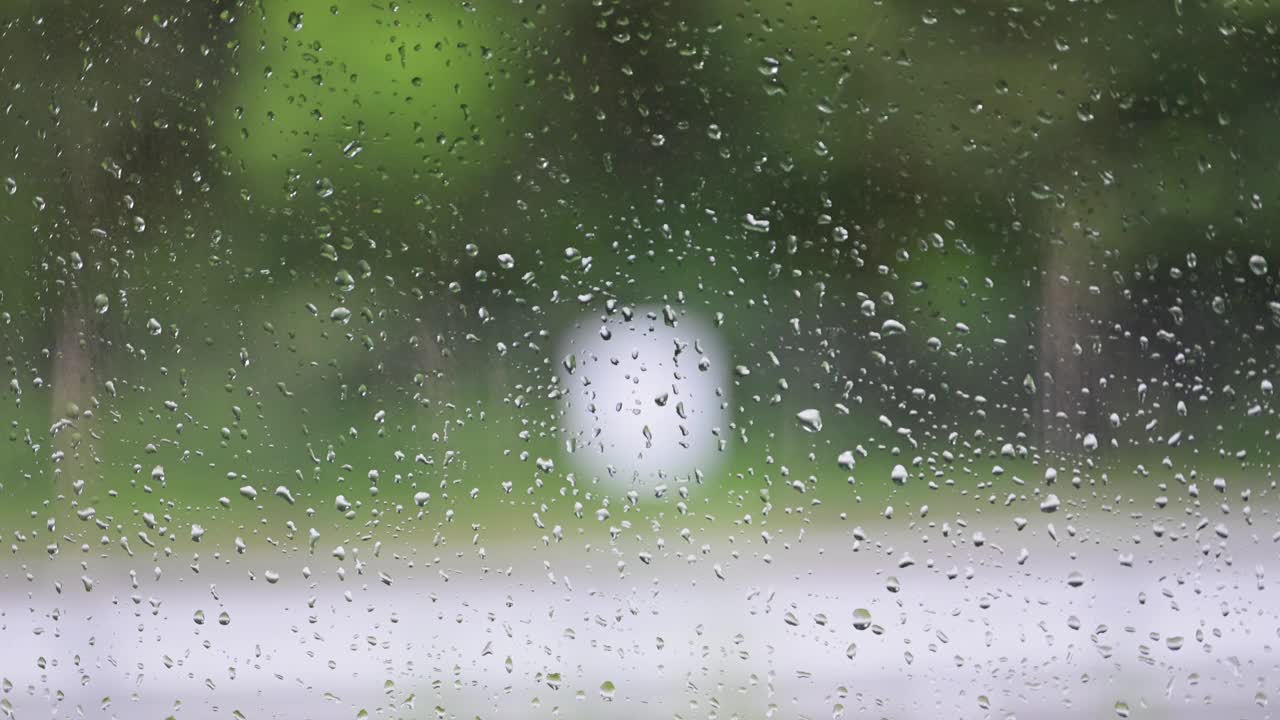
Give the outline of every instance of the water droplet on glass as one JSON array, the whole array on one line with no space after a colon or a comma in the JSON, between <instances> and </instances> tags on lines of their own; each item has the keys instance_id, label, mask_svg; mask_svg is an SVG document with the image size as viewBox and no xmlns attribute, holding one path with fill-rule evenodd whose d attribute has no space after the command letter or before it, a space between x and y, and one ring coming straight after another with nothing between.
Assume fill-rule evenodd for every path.
<instances>
[{"instance_id":1,"label":"water droplet on glass","mask_svg":"<svg viewBox=\"0 0 1280 720\"><path fill-rule=\"evenodd\" d=\"M813 433L820 432L823 427L823 423L820 411L812 408L803 410L796 414L796 418L801 428L807 432Z\"/></svg>"},{"instance_id":2,"label":"water droplet on glass","mask_svg":"<svg viewBox=\"0 0 1280 720\"><path fill-rule=\"evenodd\" d=\"M860 608L853 611L853 627L858 630L866 630L871 626L872 622L871 614L868 609Z\"/></svg>"},{"instance_id":3,"label":"water droplet on glass","mask_svg":"<svg viewBox=\"0 0 1280 720\"><path fill-rule=\"evenodd\" d=\"M906 483L909 477L908 470L902 464L896 464L891 471L891 479L895 484L902 485Z\"/></svg>"}]
</instances>

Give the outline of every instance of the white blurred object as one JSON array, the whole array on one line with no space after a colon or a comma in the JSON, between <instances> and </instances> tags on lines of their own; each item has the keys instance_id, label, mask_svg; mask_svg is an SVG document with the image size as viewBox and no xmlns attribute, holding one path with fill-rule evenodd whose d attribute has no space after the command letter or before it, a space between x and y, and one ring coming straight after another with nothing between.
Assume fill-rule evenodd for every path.
<instances>
[{"instance_id":1,"label":"white blurred object","mask_svg":"<svg viewBox=\"0 0 1280 720\"><path fill-rule=\"evenodd\" d=\"M628 322L621 313L610 316L602 326L599 314L584 316L559 349L561 380L564 384L564 424L577 446L571 464L580 472L626 485L639 484L651 486L692 476L697 469L708 475L723 456L718 447L730 421L728 399L731 362L720 332L709 321L692 314L677 314L674 328L666 323L662 307L638 307Z\"/></svg>"}]
</instances>

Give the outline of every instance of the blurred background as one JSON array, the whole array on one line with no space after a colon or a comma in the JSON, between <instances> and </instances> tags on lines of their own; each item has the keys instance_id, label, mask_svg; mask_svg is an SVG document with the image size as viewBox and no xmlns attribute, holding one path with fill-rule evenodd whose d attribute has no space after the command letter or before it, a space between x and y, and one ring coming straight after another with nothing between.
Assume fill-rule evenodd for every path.
<instances>
[{"instance_id":1,"label":"blurred background","mask_svg":"<svg viewBox=\"0 0 1280 720\"><path fill-rule=\"evenodd\" d=\"M1269 2L736 2L274 2L16 0L0 11L1 344L7 371L0 522L7 549L0 634L14 649L0 711L64 716L475 717L600 714L685 717L1139 714L1200 717L1205 705L1260 717L1275 686L1276 597L1264 579L1275 548L1272 375L1280 353L1274 239L1280 188L1277 13Z\"/></svg>"}]
</instances>

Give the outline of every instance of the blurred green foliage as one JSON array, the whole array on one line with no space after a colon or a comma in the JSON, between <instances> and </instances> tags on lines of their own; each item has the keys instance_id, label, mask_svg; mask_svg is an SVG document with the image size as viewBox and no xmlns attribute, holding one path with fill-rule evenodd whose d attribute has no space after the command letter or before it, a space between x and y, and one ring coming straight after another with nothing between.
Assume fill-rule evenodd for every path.
<instances>
[{"instance_id":1,"label":"blurred green foliage","mask_svg":"<svg viewBox=\"0 0 1280 720\"><path fill-rule=\"evenodd\" d=\"M370 469L401 476L400 503L418 486L445 492L435 517L482 486L476 513L514 513L555 502L571 469L553 390L556 338L590 312L653 303L722 320L736 362L754 370L732 387L735 422L717 490L698 499L716 512L756 505L787 463L812 479L814 494L778 503L927 492L889 488L890 466L954 446L970 461L946 472L970 485L1005 442L1030 447L1024 475L1055 454L1097 482L1113 482L1171 453L1191 463L1266 462L1268 430L1240 408L1275 359L1274 273L1250 273L1250 254L1271 255L1280 187L1270 138L1277 126L1275 13L1267 2L1219 2L757 2L182 2L109 5L23 0L0 12L5 258L0 265L0 335L9 368L6 509L14 521L68 510L74 481L86 480L83 500L124 517L159 501L202 512L246 482L295 485L303 503L327 509L344 482L365 490ZM1151 384L1157 408L1108 435L1118 450L1097 461L1078 456L1081 432L1104 432L1108 415L1140 409L1137 384ZM1196 447L1169 447L1146 418L1161 418L1202 437ZM800 435L790 418L807 406L833 415L821 436ZM859 443L872 451L851 488L834 455ZM560 469L540 488L532 458L556 457ZM1173 415L1174 398L1208 397L1190 418ZM143 491L154 465L166 466L166 485ZM880 337L884 318L902 321L906 335ZM911 436L879 423L881 414L917 429ZM499 268L498 253L513 254L515 269Z\"/></svg>"}]
</instances>

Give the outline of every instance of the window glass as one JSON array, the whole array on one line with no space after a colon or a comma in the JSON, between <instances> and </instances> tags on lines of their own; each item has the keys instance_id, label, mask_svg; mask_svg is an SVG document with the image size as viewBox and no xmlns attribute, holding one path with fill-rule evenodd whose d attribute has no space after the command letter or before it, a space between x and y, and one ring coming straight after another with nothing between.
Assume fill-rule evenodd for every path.
<instances>
[{"instance_id":1,"label":"window glass","mask_svg":"<svg viewBox=\"0 0 1280 720\"><path fill-rule=\"evenodd\" d=\"M12 0L0 12L0 406L8 437L0 447L0 716L23 718L594 718L1267 717L1278 687L1275 480L1280 309L1277 281L1277 9L1262 0L955 2L856 0L494 0L147 0L97 3Z\"/></svg>"}]
</instances>

